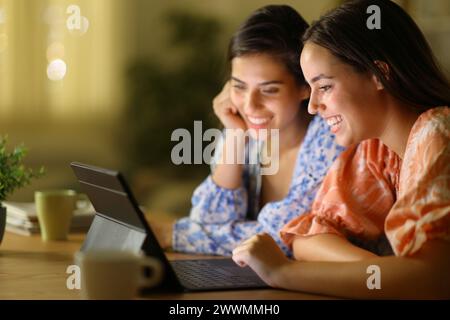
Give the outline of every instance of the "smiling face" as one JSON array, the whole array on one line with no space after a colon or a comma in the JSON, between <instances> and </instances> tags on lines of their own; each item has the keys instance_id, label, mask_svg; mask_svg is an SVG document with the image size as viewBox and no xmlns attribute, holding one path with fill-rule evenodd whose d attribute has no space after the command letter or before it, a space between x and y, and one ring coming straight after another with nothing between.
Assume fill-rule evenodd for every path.
<instances>
[{"instance_id":1,"label":"smiling face","mask_svg":"<svg viewBox=\"0 0 450 320\"><path fill-rule=\"evenodd\" d=\"M283 64L273 57L267 54L254 54L236 57L232 60L231 89L231 100L236 107L243 118L248 128L257 130L262 129L279 129L280 133L292 131L297 133L296 127L301 126L298 120L300 105L301 101L305 99L309 96L309 89L305 86L299 86L294 77Z\"/></svg>"},{"instance_id":2,"label":"smiling face","mask_svg":"<svg viewBox=\"0 0 450 320\"><path fill-rule=\"evenodd\" d=\"M384 111L382 96L383 87L375 77L367 73L356 72L353 67L340 61L325 48L307 41L302 52L300 61L303 72L311 88L311 94L308 109L310 113L314 114L318 113L330 126L330 130L335 134L337 143L344 146L348 146L370 138L376 138L380 136L384 122L383 117Z\"/></svg>"}]
</instances>

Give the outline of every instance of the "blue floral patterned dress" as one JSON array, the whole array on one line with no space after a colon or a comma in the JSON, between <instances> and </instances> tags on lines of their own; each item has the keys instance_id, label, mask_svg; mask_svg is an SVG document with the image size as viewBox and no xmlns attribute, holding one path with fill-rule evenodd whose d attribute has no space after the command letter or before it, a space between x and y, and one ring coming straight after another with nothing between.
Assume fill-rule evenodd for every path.
<instances>
[{"instance_id":1,"label":"blue floral patterned dress","mask_svg":"<svg viewBox=\"0 0 450 320\"><path fill-rule=\"evenodd\" d=\"M334 143L334 135L330 134L329 126L319 116L315 116L309 125L305 138L298 152L293 178L287 196L280 201L267 203L259 209L259 202L261 186L261 167L256 164L244 164L243 186L236 189L226 189L215 184L210 175L193 193L191 211L189 216L179 220L174 224L173 239L173 249L181 252L226 255L231 255L232 250L241 242L258 233L265 232L271 235L286 254L291 255L289 250L280 239L279 232L286 223L299 215L309 212L316 193L328 169L339 154L344 149ZM256 143L248 143L246 147L246 155L252 152L258 152L259 148Z\"/></svg>"}]
</instances>

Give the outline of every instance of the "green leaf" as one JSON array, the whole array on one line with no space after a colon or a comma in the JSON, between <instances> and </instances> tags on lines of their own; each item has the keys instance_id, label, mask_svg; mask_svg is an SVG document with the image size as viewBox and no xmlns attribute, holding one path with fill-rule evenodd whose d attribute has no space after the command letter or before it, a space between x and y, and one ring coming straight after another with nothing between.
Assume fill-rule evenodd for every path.
<instances>
[{"instance_id":1,"label":"green leaf","mask_svg":"<svg viewBox=\"0 0 450 320\"><path fill-rule=\"evenodd\" d=\"M37 171L27 167L23 164L23 160L27 153L27 150L23 144L15 147L12 152L8 152L6 148L7 136L0 136L0 204L12 193L17 189L26 186L32 179L40 177L45 174L45 170L43 166Z\"/></svg>"}]
</instances>

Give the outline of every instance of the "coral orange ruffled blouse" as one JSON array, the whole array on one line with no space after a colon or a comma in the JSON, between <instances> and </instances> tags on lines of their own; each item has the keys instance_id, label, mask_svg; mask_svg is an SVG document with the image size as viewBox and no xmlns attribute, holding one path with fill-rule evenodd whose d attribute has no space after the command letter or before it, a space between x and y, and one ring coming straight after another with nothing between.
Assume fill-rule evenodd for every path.
<instances>
[{"instance_id":1,"label":"coral orange ruffled blouse","mask_svg":"<svg viewBox=\"0 0 450 320\"><path fill-rule=\"evenodd\" d=\"M325 233L334 233L350 239L358 239L359 243L372 242L386 236L395 254L399 256L411 255L419 250L427 240L437 238L450 240L450 107L437 107L424 112L418 119L411 130L404 156L403 163L397 155L376 139L368 140L346 150L331 167L318 192L310 213L298 217L290 221L281 231L281 237L287 245L291 245L296 236L308 236Z\"/></svg>"}]
</instances>

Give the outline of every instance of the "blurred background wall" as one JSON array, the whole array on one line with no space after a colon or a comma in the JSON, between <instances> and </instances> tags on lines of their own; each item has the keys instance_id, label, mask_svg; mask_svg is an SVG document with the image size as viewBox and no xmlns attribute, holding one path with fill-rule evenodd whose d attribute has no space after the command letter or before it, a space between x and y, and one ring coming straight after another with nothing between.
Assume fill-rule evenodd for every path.
<instances>
[{"instance_id":1,"label":"blurred background wall","mask_svg":"<svg viewBox=\"0 0 450 320\"><path fill-rule=\"evenodd\" d=\"M0 135L8 135L10 147L23 142L29 151L26 163L33 167L45 166L47 174L11 196L9 200L32 201L34 190L53 188L79 188L69 166L72 160L123 170L129 179L140 202L152 210L183 215L188 214L190 197L193 190L209 172L206 165L173 165L170 160L170 150L176 143L170 141L171 132L177 128L185 128L193 132L193 120L202 120L204 129L219 126L211 111L211 100L220 89L227 75L226 50L229 38L243 20L254 10L266 4L288 4L294 7L310 22L342 1L336 0L296 1L228 0L0 0ZM450 2L446 0L398 0L400 4L410 13L425 33L443 67L450 71L450 61L447 54L450 50Z\"/></svg>"}]
</instances>

